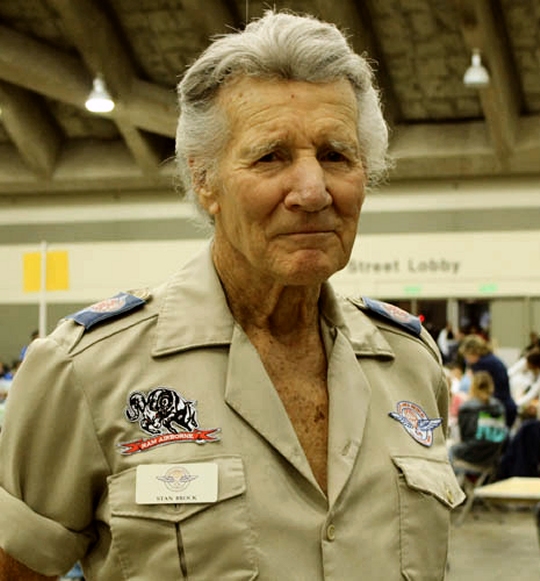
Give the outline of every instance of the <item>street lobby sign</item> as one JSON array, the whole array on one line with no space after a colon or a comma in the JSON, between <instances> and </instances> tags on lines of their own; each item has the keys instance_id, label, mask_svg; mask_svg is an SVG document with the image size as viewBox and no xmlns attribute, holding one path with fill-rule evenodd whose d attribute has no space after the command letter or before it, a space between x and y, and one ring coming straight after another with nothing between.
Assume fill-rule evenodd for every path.
<instances>
[{"instance_id":1,"label":"street lobby sign","mask_svg":"<svg viewBox=\"0 0 540 581\"><path fill-rule=\"evenodd\" d=\"M540 294L540 273L531 268L531 264L540 264L540 232L461 232L359 235L347 266L331 278L338 292L348 295L359 294L381 298L398 298L412 296L440 298L481 296L487 294L498 296L523 296L525 288L530 296Z\"/></svg>"},{"instance_id":2,"label":"street lobby sign","mask_svg":"<svg viewBox=\"0 0 540 581\"><path fill-rule=\"evenodd\" d=\"M379 262L374 262L366 261L361 259L351 258L347 266L350 273L355 272L361 274L432 274L436 273L447 274L458 274L461 266L461 260L449 260L445 258L414 259L410 257L405 259L394 259L389 261Z\"/></svg>"}]
</instances>

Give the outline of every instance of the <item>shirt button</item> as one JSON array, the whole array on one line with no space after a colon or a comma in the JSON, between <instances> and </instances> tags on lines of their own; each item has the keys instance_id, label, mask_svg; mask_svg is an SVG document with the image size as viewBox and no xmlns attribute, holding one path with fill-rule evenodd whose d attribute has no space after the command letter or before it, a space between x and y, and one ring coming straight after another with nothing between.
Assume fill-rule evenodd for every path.
<instances>
[{"instance_id":1,"label":"shirt button","mask_svg":"<svg viewBox=\"0 0 540 581\"><path fill-rule=\"evenodd\" d=\"M448 487L446 490L446 495L448 502L453 503L454 499L454 496L452 492Z\"/></svg>"},{"instance_id":2,"label":"shirt button","mask_svg":"<svg viewBox=\"0 0 540 581\"><path fill-rule=\"evenodd\" d=\"M329 524L326 530L326 532L327 540L332 541L334 541L336 536L336 530L334 525L333 524Z\"/></svg>"}]
</instances>

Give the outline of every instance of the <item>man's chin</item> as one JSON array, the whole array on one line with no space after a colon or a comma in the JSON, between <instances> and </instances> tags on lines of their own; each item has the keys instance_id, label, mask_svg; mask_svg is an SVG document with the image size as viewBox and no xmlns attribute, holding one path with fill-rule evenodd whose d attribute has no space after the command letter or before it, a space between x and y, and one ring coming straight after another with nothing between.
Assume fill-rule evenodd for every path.
<instances>
[{"instance_id":1,"label":"man's chin","mask_svg":"<svg viewBox=\"0 0 540 581\"><path fill-rule=\"evenodd\" d=\"M330 278L336 272L341 269L334 264L329 264L328 261L314 261L305 260L305 261L296 263L284 272L282 277L285 283L291 285L305 285L309 286L321 284Z\"/></svg>"}]
</instances>

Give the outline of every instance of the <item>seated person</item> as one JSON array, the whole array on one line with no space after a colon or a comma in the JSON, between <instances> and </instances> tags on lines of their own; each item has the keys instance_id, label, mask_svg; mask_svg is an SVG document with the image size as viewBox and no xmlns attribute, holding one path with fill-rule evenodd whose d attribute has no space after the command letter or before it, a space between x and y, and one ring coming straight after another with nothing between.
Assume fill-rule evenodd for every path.
<instances>
[{"instance_id":1,"label":"seated person","mask_svg":"<svg viewBox=\"0 0 540 581\"><path fill-rule=\"evenodd\" d=\"M505 409L501 402L493 397L494 385L492 377L485 371L473 373L469 399L462 404L458 411L458 422L460 437L460 441L452 446L449 451L450 459L453 465L458 460L477 465L490 465L497 457L508 435L505 418ZM456 471L460 470L455 467Z\"/></svg>"},{"instance_id":2,"label":"seated person","mask_svg":"<svg viewBox=\"0 0 540 581\"><path fill-rule=\"evenodd\" d=\"M469 393L472 371L467 369L466 368L465 363L459 361L455 361L445 365L445 369L448 371L451 382L451 390L452 394L460 393L463 396Z\"/></svg>"},{"instance_id":3,"label":"seated person","mask_svg":"<svg viewBox=\"0 0 540 581\"><path fill-rule=\"evenodd\" d=\"M519 428L510 440L501 459L498 472L497 479L504 479L512 477L540 477L540 421L535 419L531 419L523 421Z\"/></svg>"},{"instance_id":4,"label":"seated person","mask_svg":"<svg viewBox=\"0 0 540 581\"><path fill-rule=\"evenodd\" d=\"M540 393L540 349L533 349L509 369L510 384L513 391L515 400L518 407L518 414L520 418L525 419L538 418L538 404Z\"/></svg>"},{"instance_id":5,"label":"seated person","mask_svg":"<svg viewBox=\"0 0 540 581\"><path fill-rule=\"evenodd\" d=\"M512 427L517 415L517 407L511 395L510 386L507 367L503 361L493 353L492 349L488 342L483 338L477 335L468 335L463 340L460 346L460 352L466 361L468 369L473 372L486 371L491 375L494 385L494 395L503 405L505 409L505 420L508 428Z\"/></svg>"},{"instance_id":6,"label":"seated person","mask_svg":"<svg viewBox=\"0 0 540 581\"><path fill-rule=\"evenodd\" d=\"M445 365L444 369L448 384L450 399L448 427L448 437L447 444L450 445L455 442L459 441L458 414L459 408L468 397L467 392L461 390L461 383L464 376L463 369L457 362Z\"/></svg>"}]
</instances>

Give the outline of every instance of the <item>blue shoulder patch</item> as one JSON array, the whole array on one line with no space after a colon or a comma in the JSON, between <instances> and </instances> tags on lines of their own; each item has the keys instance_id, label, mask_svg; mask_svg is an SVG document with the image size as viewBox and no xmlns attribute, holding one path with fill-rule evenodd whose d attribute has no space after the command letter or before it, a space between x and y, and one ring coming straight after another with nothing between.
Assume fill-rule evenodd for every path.
<instances>
[{"instance_id":1,"label":"blue shoulder patch","mask_svg":"<svg viewBox=\"0 0 540 581\"><path fill-rule=\"evenodd\" d=\"M370 311L396 324L417 336L420 336L422 330L422 326L419 318L396 306L388 303L368 298L369 297L361 297L366 311Z\"/></svg>"},{"instance_id":2,"label":"blue shoulder patch","mask_svg":"<svg viewBox=\"0 0 540 581\"><path fill-rule=\"evenodd\" d=\"M149 293L139 293L135 294L126 292L121 292L110 298L101 301L65 317L67 319L71 319L88 330L105 320L112 319L141 307L146 303L149 297Z\"/></svg>"}]
</instances>

